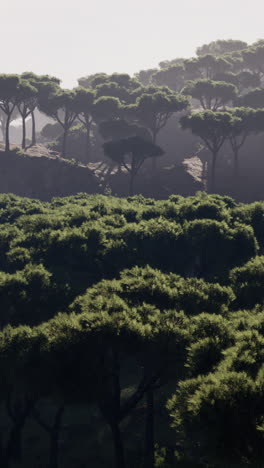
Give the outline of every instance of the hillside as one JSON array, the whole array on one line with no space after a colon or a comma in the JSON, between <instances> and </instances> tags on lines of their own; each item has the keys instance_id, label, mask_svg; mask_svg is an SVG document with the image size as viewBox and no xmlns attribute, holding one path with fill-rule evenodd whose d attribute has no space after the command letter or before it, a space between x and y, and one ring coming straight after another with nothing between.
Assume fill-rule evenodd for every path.
<instances>
[{"instance_id":1,"label":"hillside","mask_svg":"<svg viewBox=\"0 0 264 468\"><path fill-rule=\"evenodd\" d=\"M29 149L26 153L22 153L14 149L9 153L0 150L0 193L13 193L17 195L41 199L39 200L47 201L56 196L63 196L72 195L80 192L91 193L100 193L100 189L98 179L91 170L84 166L61 158L51 154L42 144Z\"/></svg>"}]
</instances>

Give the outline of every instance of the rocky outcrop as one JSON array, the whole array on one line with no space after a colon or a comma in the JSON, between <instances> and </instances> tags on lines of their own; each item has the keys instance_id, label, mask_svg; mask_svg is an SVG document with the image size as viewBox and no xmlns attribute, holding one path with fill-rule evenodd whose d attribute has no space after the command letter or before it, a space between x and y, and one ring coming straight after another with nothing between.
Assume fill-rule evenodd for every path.
<instances>
[{"instance_id":1,"label":"rocky outcrop","mask_svg":"<svg viewBox=\"0 0 264 468\"><path fill-rule=\"evenodd\" d=\"M100 189L98 180L90 169L84 166L73 163L64 159L46 154L36 148L34 156L34 150L32 149L30 154L22 154L16 151L11 151L10 153L0 152L0 193L13 193L17 195L49 201L52 197L73 195L80 192L91 193L100 193Z\"/></svg>"},{"instance_id":2,"label":"rocky outcrop","mask_svg":"<svg viewBox=\"0 0 264 468\"><path fill-rule=\"evenodd\" d=\"M204 190L204 186L202 169L202 165L199 159L194 157L185 160L179 165L158 167L154 172L151 165L151 161L147 161L145 166L143 166L136 179L134 184L135 190L135 194L142 194L143 196L158 199L165 199L174 194L186 196L194 195L198 191ZM108 186L113 195L122 196L127 196L129 192L129 177L125 169L121 172L116 170L108 178Z\"/></svg>"}]
</instances>

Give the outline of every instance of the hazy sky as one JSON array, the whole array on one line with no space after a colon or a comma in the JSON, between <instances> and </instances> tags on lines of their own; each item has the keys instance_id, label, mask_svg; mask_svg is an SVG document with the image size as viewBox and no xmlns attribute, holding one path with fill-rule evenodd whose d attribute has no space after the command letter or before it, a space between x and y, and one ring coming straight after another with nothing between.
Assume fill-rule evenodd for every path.
<instances>
[{"instance_id":1,"label":"hazy sky","mask_svg":"<svg viewBox=\"0 0 264 468\"><path fill-rule=\"evenodd\" d=\"M0 0L1 12L1 73L20 73L24 71L33 71L38 74L47 73L55 75L61 78L65 87L74 87L77 83L77 78L93 73L104 71L108 73L115 71L133 73L141 69L157 66L159 61L181 56L186 57L193 56L197 46L218 39L241 39L251 43L264 36L264 0L86 0Z\"/></svg>"}]
</instances>

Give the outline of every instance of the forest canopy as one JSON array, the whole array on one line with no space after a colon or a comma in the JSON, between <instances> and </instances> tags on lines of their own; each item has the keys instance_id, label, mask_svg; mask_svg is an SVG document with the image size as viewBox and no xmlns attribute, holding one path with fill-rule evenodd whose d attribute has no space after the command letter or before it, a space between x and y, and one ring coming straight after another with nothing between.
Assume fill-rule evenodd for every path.
<instances>
[{"instance_id":1,"label":"forest canopy","mask_svg":"<svg viewBox=\"0 0 264 468\"><path fill-rule=\"evenodd\" d=\"M1 321L0 343L2 443L1 459L10 466L18 462L31 467L40 454L45 459L43 466L68 468L73 466L73 460L95 466L134 467L142 463L144 467L167 466L218 467L220 463L232 466L259 466L263 457L263 353L264 203L241 204L228 197L202 193L186 198L175 195L162 202L138 196L120 199L116 197L84 194L63 198L54 198L50 204L10 195L0 195L0 224L1 267L0 278ZM77 420L80 426L78 438L85 443L80 451L76 439L71 439L76 430ZM34 450L30 444L32 432L36 434ZM45 432L49 447L41 446ZM60 443L61 437L66 438L68 444Z\"/></svg>"}]
</instances>

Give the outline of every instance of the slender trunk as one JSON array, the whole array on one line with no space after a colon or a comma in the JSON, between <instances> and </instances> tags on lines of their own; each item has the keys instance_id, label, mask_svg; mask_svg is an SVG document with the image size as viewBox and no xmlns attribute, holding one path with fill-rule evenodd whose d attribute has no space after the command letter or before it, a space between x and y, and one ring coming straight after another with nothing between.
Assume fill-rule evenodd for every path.
<instances>
[{"instance_id":1,"label":"slender trunk","mask_svg":"<svg viewBox=\"0 0 264 468\"><path fill-rule=\"evenodd\" d=\"M32 137L31 146L37 145L36 144L36 127L35 116L34 111L31 112L32 126Z\"/></svg>"},{"instance_id":2,"label":"slender trunk","mask_svg":"<svg viewBox=\"0 0 264 468\"><path fill-rule=\"evenodd\" d=\"M132 172L130 176L129 191L129 195L132 196L134 195L134 175Z\"/></svg>"},{"instance_id":3,"label":"slender trunk","mask_svg":"<svg viewBox=\"0 0 264 468\"><path fill-rule=\"evenodd\" d=\"M202 163L202 181L204 188L205 191L209 190L208 189L208 162L206 161L201 161Z\"/></svg>"},{"instance_id":4,"label":"slender trunk","mask_svg":"<svg viewBox=\"0 0 264 468\"><path fill-rule=\"evenodd\" d=\"M10 461L8 456L7 455L6 451L3 450L0 456L0 464L1 468L9 468L10 466Z\"/></svg>"},{"instance_id":5,"label":"slender trunk","mask_svg":"<svg viewBox=\"0 0 264 468\"><path fill-rule=\"evenodd\" d=\"M6 132L5 139L5 151L8 152L10 151L10 147L9 134L9 129L11 117L11 114L8 114L6 124L6 130L5 134Z\"/></svg>"},{"instance_id":6,"label":"slender trunk","mask_svg":"<svg viewBox=\"0 0 264 468\"><path fill-rule=\"evenodd\" d=\"M6 133L5 129L6 131L5 124L5 123L2 119L0 124L1 126L2 138L4 144L5 141L5 137Z\"/></svg>"},{"instance_id":7,"label":"slender trunk","mask_svg":"<svg viewBox=\"0 0 264 468\"><path fill-rule=\"evenodd\" d=\"M154 393L152 389L151 389L146 392L146 415L145 438L145 459L144 468L154 468L155 464L155 454L154 431Z\"/></svg>"},{"instance_id":8,"label":"slender trunk","mask_svg":"<svg viewBox=\"0 0 264 468\"><path fill-rule=\"evenodd\" d=\"M3 442L3 437L1 433L0 436L0 464L1 468L9 468L10 464L9 459L7 455L7 452Z\"/></svg>"},{"instance_id":9,"label":"slender trunk","mask_svg":"<svg viewBox=\"0 0 264 468\"><path fill-rule=\"evenodd\" d=\"M26 145L26 123L25 118L26 117L22 116L22 149L25 149Z\"/></svg>"},{"instance_id":10,"label":"slender trunk","mask_svg":"<svg viewBox=\"0 0 264 468\"><path fill-rule=\"evenodd\" d=\"M66 149L67 143L68 129L64 129L63 137L62 148L61 156L64 158L66 157Z\"/></svg>"},{"instance_id":11,"label":"slender trunk","mask_svg":"<svg viewBox=\"0 0 264 468\"><path fill-rule=\"evenodd\" d=\"M87 162L87 164L90 160L90 129L90 125L87 125L86 127L86 131L85 148L85 154Z\"/></svg>"},{"instance_id":12,"label":"slender trunk","mask_svg":"<svg viewBox=\"0 0 264 468\"><path fill-rule=\"evenodd\" d=\"M213 152L212 156L212 160L211 175L211 193L214 193L215 187L215 172L216 166L217 152Z\"/></svg>"},{"instance_id":13,"label":"slender trunk","mask_svg":"<svg viewBox=\"0 0 264 468\"><path fill-rule=\"evenodd\" d=\"M17 410L12 410L16 412L9 414L13 422L13 426L10 431L7 443L6 453L8 458L17 462L22 462L22 439L23 431L27 418L32 410L34 404L34 400L29 400L24 406Z\"/></svg>"},{"instance_id":14,"label":"slender trunk","mask_svg":"<svg viewBox=\"0 0 264 468\"><path fill-rule=\"evenodd\" d=\"M19 423L14 425L10 433L7 447L7 451L9 458L15 461L20 462L22 461L22 432L24 427L25 421L26 420L24 420Z\"/></svg>"},{"instance_id":15,"label":"slender trunk","mask_svg":"<svg viewBox=\"0 0 264 468\"><path fill-rule=\"evenodd\" d=\"M238 153L238 149L236 149L238 148L234 149L234 172L233 172L235 180L236 179L238 179L239 175L239 166Z\"/></svg>"},{"instance_id":16,"label":"slender trunk","mask_svg":"<svg viewBox=\"0 0 264 468\"><path fill-rule=\"evenodd\" d=\"M110 428L111 428L114 445L115 455L116 464L115 465L116 468L124 468L126 467L125 462L124 449L121 432L117 421L115 421L110 423Z\"/></svg>"},{"instance_id":17,"label":"slender trunk","mask_svg":"<svg viewBox=\"0 0 264 468\"><path fill-rule=\"evenodd\" d=\"M158 158L154 157L152 159L152 168L153 172L155 172L157 168L157 159ZM152 143L155 144L156 144L157 138L157 133L155 130L152 135Z\"/></svg>"},{"instance_id":18,"label":"slender trunk","mask_svg":"<svg viewBox=\"0 0 264 468\"><path fill-rule=\"evenodd\" d=\"M54 425L50 433L50 453L49 464L49 468L58 468L59 443L59 438L61 426L61 423L65 407L61 406L56 413Z\"/></svg>"}]
</instances>

